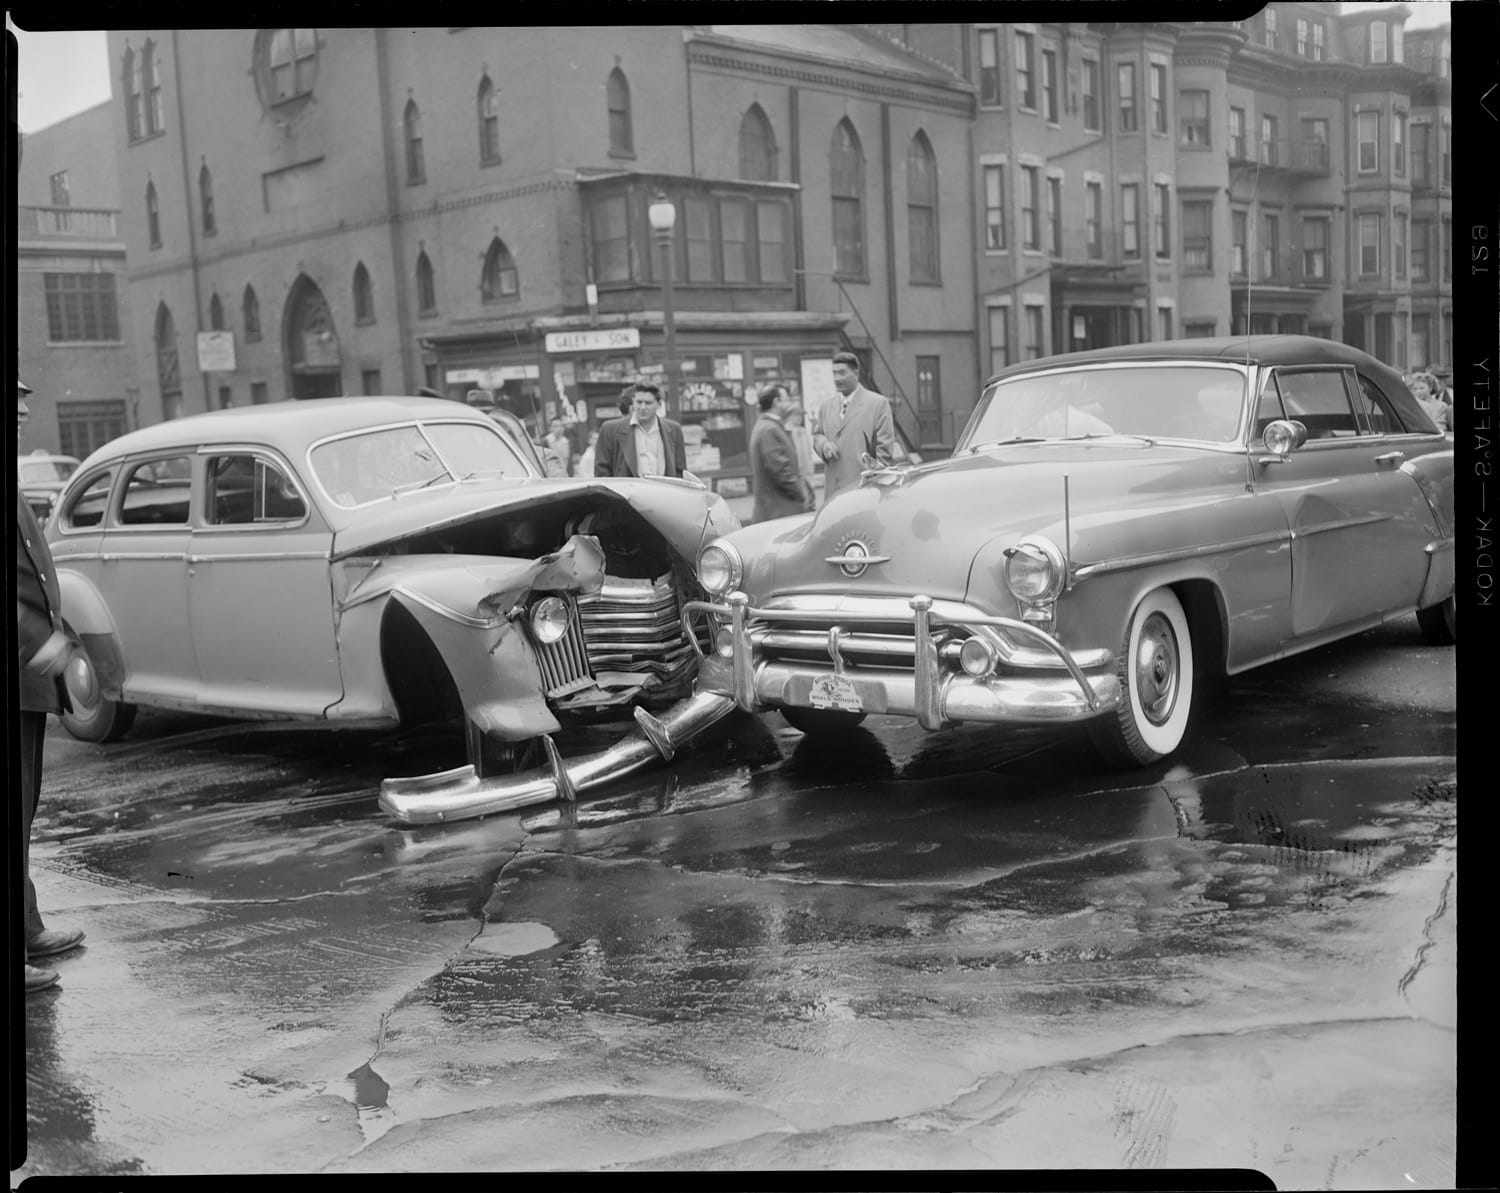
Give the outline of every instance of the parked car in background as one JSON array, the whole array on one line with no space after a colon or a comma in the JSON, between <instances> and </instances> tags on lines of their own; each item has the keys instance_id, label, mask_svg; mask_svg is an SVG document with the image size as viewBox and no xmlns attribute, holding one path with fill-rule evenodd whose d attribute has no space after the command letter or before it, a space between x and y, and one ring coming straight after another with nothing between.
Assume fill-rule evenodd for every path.
<instances>
[{"instance_id":1,"label":"parked car in background","mask_svg":"<svg viewBox=\"0 0 1500 1193\"><path fill-rule=\"evenodd\" d=\"M960 722L1045 725L1082 722L1107 761L1133 767L1171 755L1184 741L1202 676L1238 672L1358 632L1413 610L1429 642L1452 643L1455 630L1452 447L1392 370L1354 348L1316 338L1271 336L1147 343L1038 360L1008 368L989 382L950 460L871 472L817 513L750 526L704 547L698 575L713 601L689 604L688 616L715 636L698 683L749 710L775 709L808 734L846 730L873 712L913 717L929 730Z\"/></svg>"},{"instance_id":2,"label":"parked car in background","mask_svg":"<svg viewBox=\"0 0 1500 1193\"><path fill-rule=\"evenodd\" d=\"M700 595L692 564L700 544L739 526L721 498L678 480L548 480L529 440L482 412L441 398L369 397L233 408L171 421L122 436L86 459L65 489L48 532L69 624L97 681L98 699L75 702L62 724L77 738L104 742L125 734L139 705L248 717L297 718L371 727L447 722L466 727L467 767L391 786L386 795L416 786L430 799L458 791L500 807L566 794L620 772L621 757L611 753L580 774L563 763L550 737L564 724L633 715L642 727L630 741L631 766L671 752L675 726L722 715L728 702L692 694L699 658L679 619L683 601ZM536 775L512 774L531 753L547 763Z\"/></svg>"},{"instance_id":3,"label":"parked car in background","mask_svg":"<svg viewBox=\"0 0 1500 1193\"><path fill-rule=\"evenodd\" d=\"M18 484L22 494L41 522L45 522L50 513L56 498L79 464L78 459L72 456L51 454L41 448L31 453L18 457Z\"/></svg>"}]
</instances>

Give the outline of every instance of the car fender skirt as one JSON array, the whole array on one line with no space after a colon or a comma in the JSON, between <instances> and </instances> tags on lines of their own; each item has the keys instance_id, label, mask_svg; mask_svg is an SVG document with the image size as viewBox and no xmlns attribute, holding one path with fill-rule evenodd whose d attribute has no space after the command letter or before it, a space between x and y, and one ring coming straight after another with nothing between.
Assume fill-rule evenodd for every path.
<instances>
[{"instance_id":1,"label":"car fender skirt","mask_svg":"<svg viewBox=\"0 0 1500 1193\"><path fill-rule=\"evenodd\" d=\"M402 824L430 824L471 818L565 798L641 769L656 760L669 760L683 744L730 713L736 707L733 698L700 691L656 717L637 707L634 712L638 726L608 749L569 760L562 759L555 748L548 748L549 766L515 774L480 778L472 765L424 776L385 779L380 790L379 807Z\"/></svg>"}]
</instances>

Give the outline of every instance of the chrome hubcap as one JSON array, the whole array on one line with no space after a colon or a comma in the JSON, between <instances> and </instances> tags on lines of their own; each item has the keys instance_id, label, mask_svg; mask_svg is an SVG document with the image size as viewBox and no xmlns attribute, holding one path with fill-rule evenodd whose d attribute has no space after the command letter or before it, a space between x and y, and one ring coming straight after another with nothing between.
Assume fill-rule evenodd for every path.
<instances>
[{"instance_id":1,"label":"chrome hubcap","mask_svg":"<svg viewBox=\"0 0 1500 1193\"><path fill-rule=\"evenodd\" d=\"M1134 685L1138 702L1147 720L1154 725L1163 725L1172 715L1177 693L1179 666L1177 643L1170 621L1161 613L1152 613L1142 627L1135 658Z\"/></svg>"}]
</instances>

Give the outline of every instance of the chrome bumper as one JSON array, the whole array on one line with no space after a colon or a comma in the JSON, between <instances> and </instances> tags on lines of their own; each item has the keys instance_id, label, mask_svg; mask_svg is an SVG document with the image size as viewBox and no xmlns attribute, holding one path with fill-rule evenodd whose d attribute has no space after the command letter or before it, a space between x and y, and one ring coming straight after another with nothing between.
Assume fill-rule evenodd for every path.
<instances>
[{"instance_id":1,"label":"chrome bumper","mask_svg":"<svg viewBox=\"0 0 1500 1193\"><path fill-rule=\"evenodd\" d=\"M946 605L940 615L934 615L932 599L918 594L908 601L914 632L914 666L912 670L847 665L838 647L847 622L854 629L863 621L890 621L889 615L841 609L836 615L840 623L828 631L830 666L799 660L758 658L758 633L748 624L752 618L827 620L829 613L802 615L783 609L753 609L744 593L730 593L723 603L687 601L681 614L691 642L698 643L690 622L694 615L711 615L727 622L731 637L728 659L716 653L703 658L697 689L729 696L743 711L756 712L778 707L812 708L813 681L832 673L841 674L859 695L865 712L913 717L929 731L957 722L1052 724L1084 720L1114 708L1121 694L1111 655L1104 651L1088 651L1089 673L1055 637L1025 622ZM1055 657L1066 675L1005 670L978 679L944 664L931 631L941 625L994 627L1021 636Z\"/></svg>"},{"instance_id":2,"label":"chrome bumper","mask_svg":"<svg viewBox=\"0 0 1500 1193\"><path fill-rule=\"evenodd\" d=\"M516 774L479 777L472 765L423 776L386 779L380 788L379 807L404 825L436 823L476 817L558 799L573 800L579 792L622 777L659 759L669 761L684 742L733 711L734 701L724 695L700 692L674 705L658 719L638 706L634 711L637 728L608 749L564 762L550 737L542 737L550 766Z\"/></svg>"}]
</instances>

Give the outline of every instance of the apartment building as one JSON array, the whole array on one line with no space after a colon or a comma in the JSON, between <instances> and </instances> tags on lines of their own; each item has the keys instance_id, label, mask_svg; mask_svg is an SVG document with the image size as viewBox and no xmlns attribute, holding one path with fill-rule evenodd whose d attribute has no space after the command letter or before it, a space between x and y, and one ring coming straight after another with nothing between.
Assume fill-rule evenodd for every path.
<instances>
[{"instance_id":1,"label":"apartment building","mask_svg":"<svg viewBox=\"0 0 1500 1193\"><path fill-rule=\"evenodd\" d=\"M136 378L133 347L121 317L127 272L125 243L119 229L119 193L111 105L106 102L22 139L17 181L16 284L19 376L36 390L28 421L19 434L20 452L44 451L81 457L136 424L140 394Z\"/></svg>"}]
</instances>

